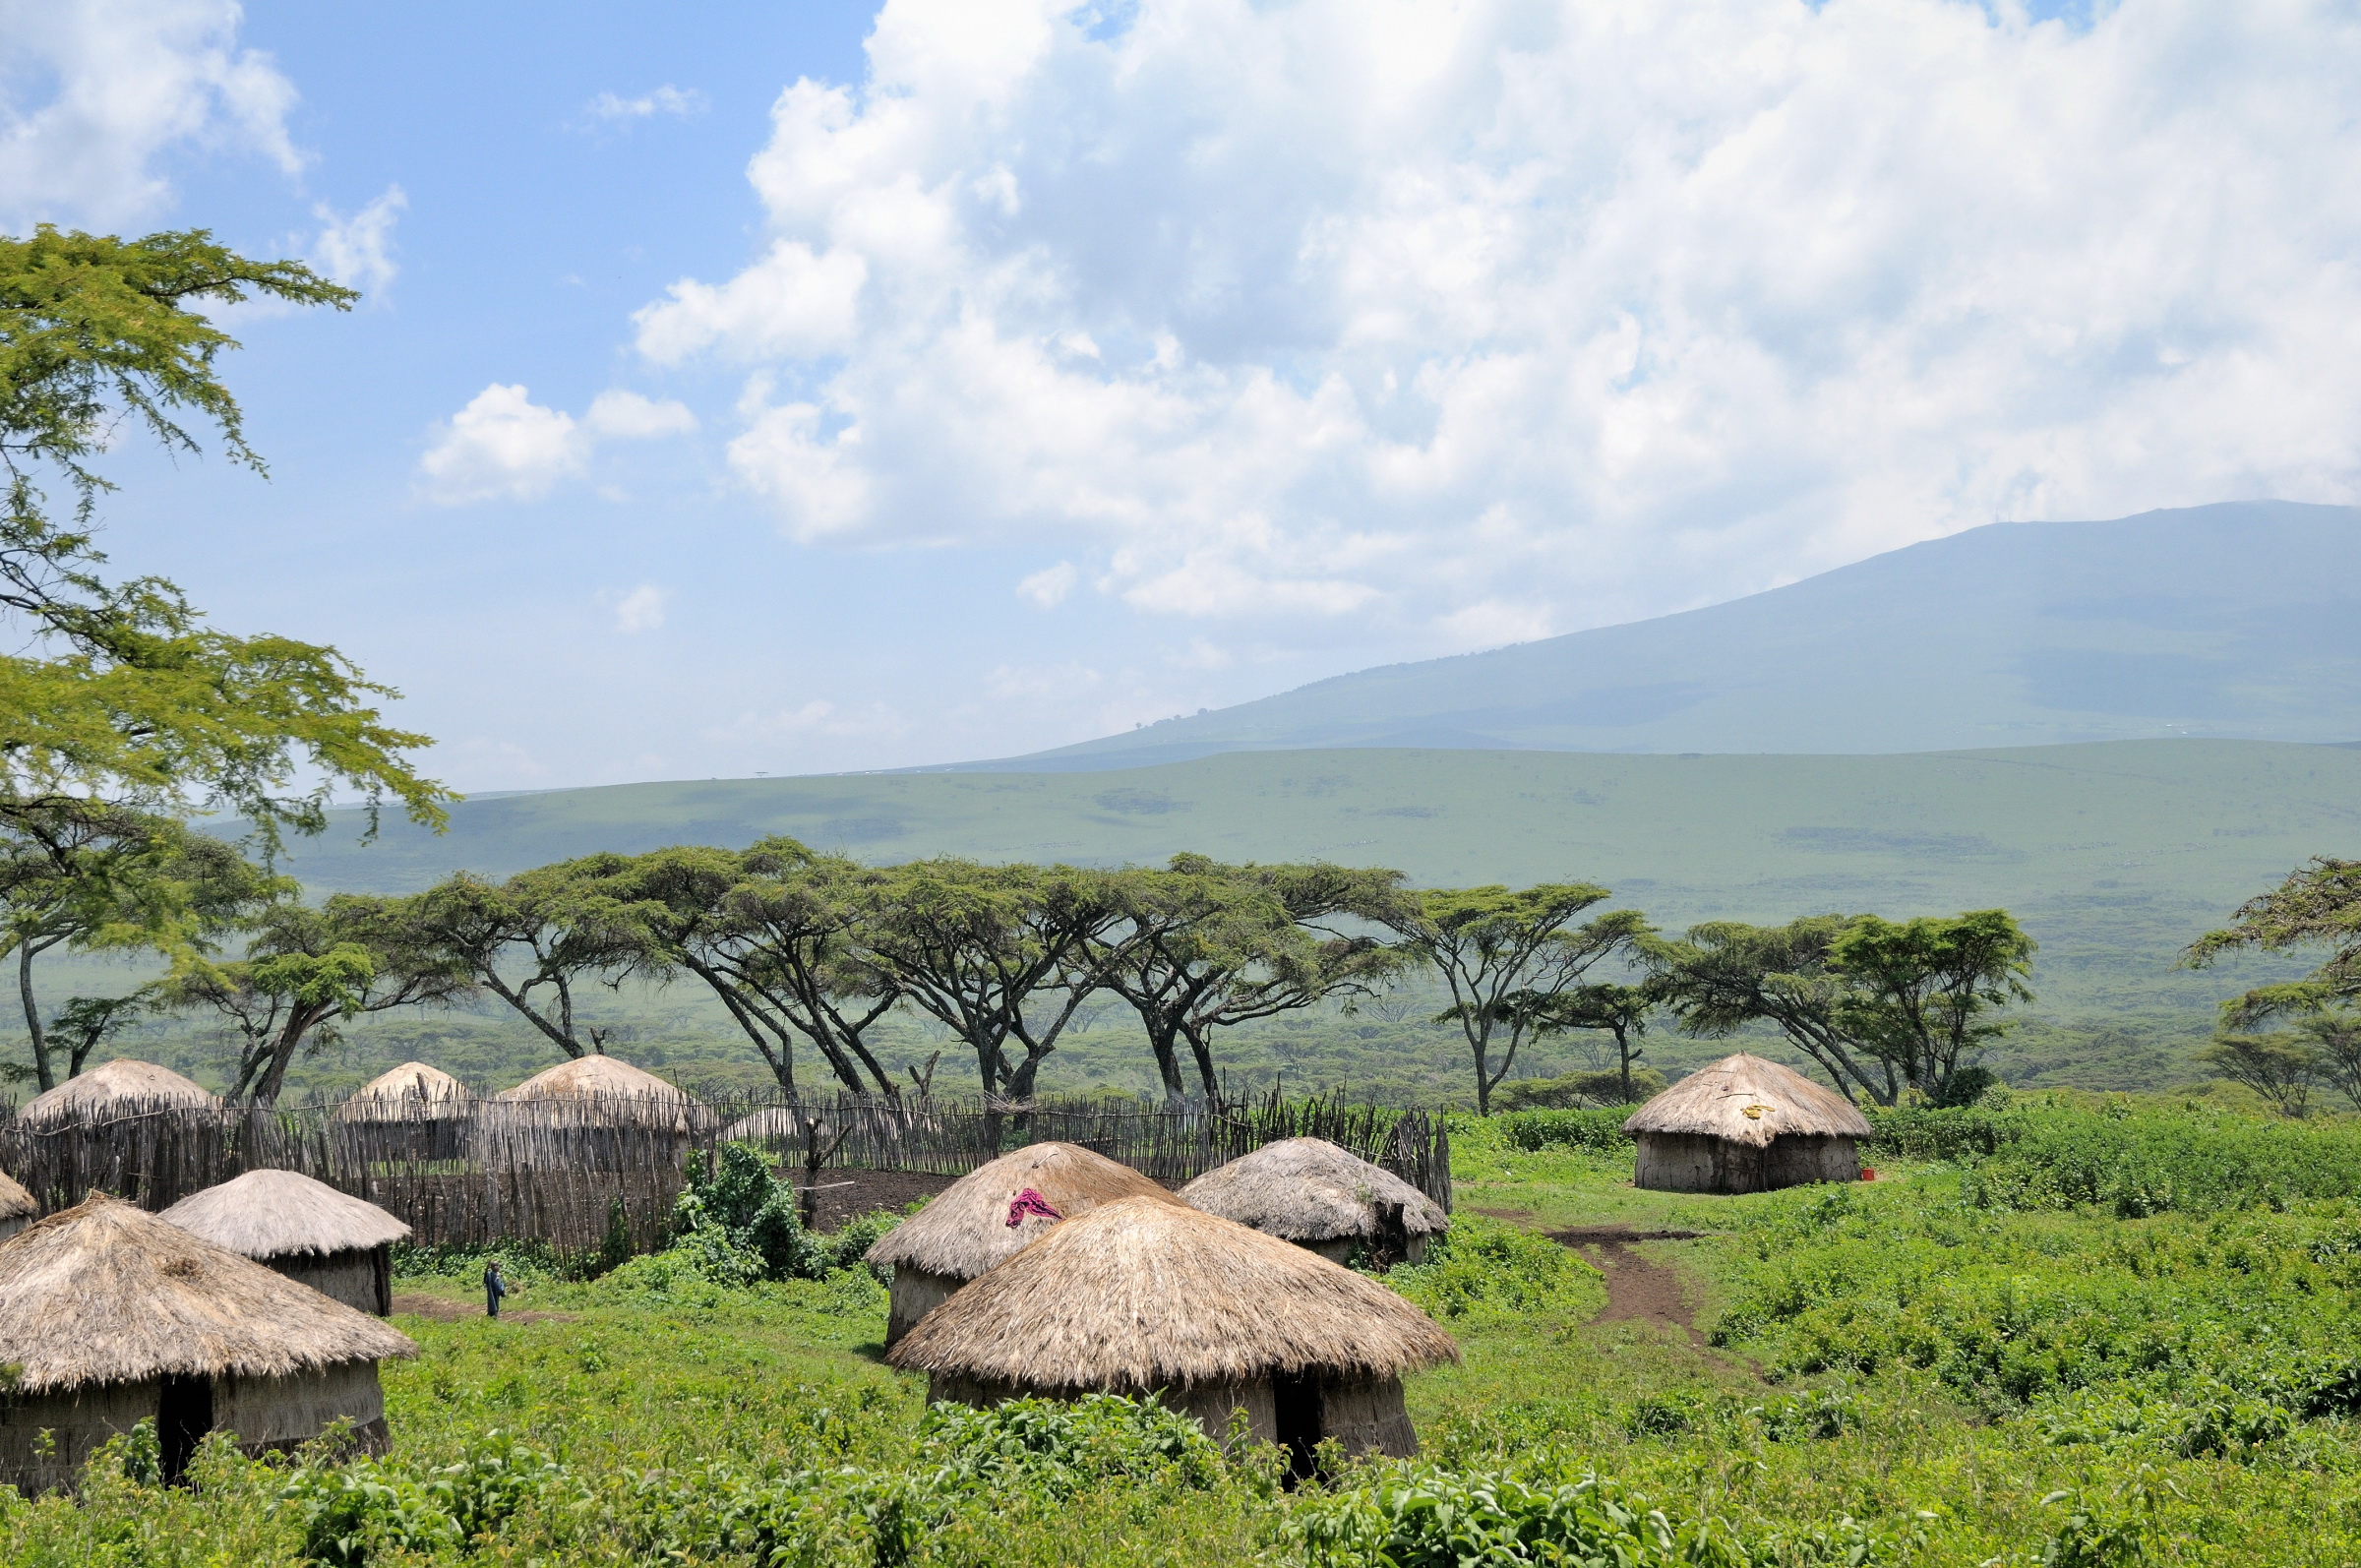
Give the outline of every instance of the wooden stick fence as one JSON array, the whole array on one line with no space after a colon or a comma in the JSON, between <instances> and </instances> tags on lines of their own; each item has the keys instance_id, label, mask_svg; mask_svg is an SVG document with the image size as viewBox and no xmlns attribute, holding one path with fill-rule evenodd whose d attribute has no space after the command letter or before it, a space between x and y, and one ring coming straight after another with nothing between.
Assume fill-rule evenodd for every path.
<instances>
[{"instance_id":1,"label":"wooden stick fence","mask_svg":"<svg viewBox=\"0 0 2361 1568\"><path fill-rule=\"evenodd\" d=\"M1397 1174L1450 1208L1449 1142L1441 1117L1423 1111L1351 1104L1341 1098L1289 1101L1275 1091L1264 1099L1132 1110L1095 1101L887 1100L859 1096L726 1095L679 1101L610 1096L526 1103L477 1101L461 1107L329 1103L268 1109L114 1104L90 1120L36 1127L15 1117L0 1123L0 1162L50 1213L99 1189L154 1209L253 1169L294 1170L384 1207L409 1224L418 1244L485 1244L531 1238L568 1252L596 1248L612 1236L640 1251L662 1246L689 1155L726 1141L752 1141L782 1164L960 1176L1013 1148L1049 1140L1076 1142L1174 1186L1269 1142L1290 1136L1323 1136Z\"/></svg>"}]
</instances>

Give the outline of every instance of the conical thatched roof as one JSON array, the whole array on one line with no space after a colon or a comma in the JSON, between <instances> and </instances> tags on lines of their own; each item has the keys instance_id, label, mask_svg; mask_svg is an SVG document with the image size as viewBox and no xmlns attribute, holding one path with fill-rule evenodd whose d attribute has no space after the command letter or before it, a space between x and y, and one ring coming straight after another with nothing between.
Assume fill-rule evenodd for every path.
<instances>
[{"instance_id":1,"label":"conical thatched roof","mask_svg":"<svg viewBox=\"0 0 2361 1568\"><path fill-rule=\"evenodd\" d=\"M803 1113L788 1107L773 1107L753 1113L729 1124L720 1134L722 1141L755 1141L766 1139L802 1139L810 1123Z\"/></svg>"},{"instance_id":2,"label":"conical thatched roof","mask_svg":"<svg viewBox=\"0 0 2361 1568\"><path fill-rule=\"evenodd\" d=\"M37 1222L0 1246L0 1363L18 1364L26 1393L179 1375L283 1376L341 1363L414 1355L413 1343L375 1319L117 1199L95 1194L83 1204Z\"/></svg>"},{"instance_id":3,"label":"conical thatched roof","mask_svg":"<svg viewBox=\"0 0 2361 1568\"><path fill-rule=\"evenodd\" d=\"M160 1065L129 1059L117 1059L106 1062L33 1098L20 1114L20 1123L37 1130L164 1109L218 1109L223 1101L192 1081Z\"/></svg>"},{"instance_id":4,"label":"conical thatched roof","mask_svg":"<svg viewBox=\"0 0 2361 1568\"><path fill-rule=\"evenodd\" d=\"M1313 1371L1363 1377L1389 1376L1458 1357L1451 1339L1419 1309L1378 1283L1279 1238L1179 1204L1142 1196L1110 1202L1059 1226L936 1307L886 1356L899 1368L1035 1388L1143 1391Z\"/></svg>"},{"instance_id":5,"label":"conical thatched roof","mask_svg":"<svg viewBox=\"0 0 2361 1568\"><path fill-rule=\"evenodd\" d=\"M1352 1237L1375 1239L1383 1233L1380 1206L1399 1206L1407 1235L1423 1236L1448 1230L1448 1217L1438 1203L1400 1177L1322 1138L1299 1137L1273 1142L1196 1178L1180 1190L1181 1199L1196 1208L1292 1241L1318 1242Z\"/></svg>"},{"instance_id":6,"label":"conical thatched roof","mask_svg":"<svg viewBox=\"0 0 2361 1568\"><path fill-rule=\"evenodd\" d=\"M685 1130L710 1114L699 1101L664 1079L611 1055L591 1055L556 1065L494 1097L503 1104L579 1108L595 1118L646 1124L672 1124Z\"/></svg>"},{"instance_id":7,"label":"conical thatched roof","mask_svg":"<svg viewBox=\"0 0 2361 1568\"><path fill-rule=\"evenodd\" d=\"M30 1219L38 1214L38 1204L30 1191L12 1177L0 1173L0 1222Z\"/></svg>"},{"instance_id":8,"label":"conical thatched roof","mask_svg":"<svg viewBox=\"0 0 2361 1568\"><path fill-rule=\"evenodd\" d=\"M1623 1125L1629 1132L1710 1136L1759 1148L1785 1133L1867 1137L1872 1129L1860 1112L1845 1099L1777 1062L1739 1053L1696 1071L1641 1107Z\"/></svg>"},{"instance_id":9,"label":"conical thatched roof","mask_svg":"<svg viewBox=\"0 0 2361 1568\"><path fill-rule=\"evenodd\" d=\"M255 1260L369 1249L407 1237L411 1228L383 1209L298 1173L260 1169L192 1195L162 1211L159 1218L218 1246Z\"/></svg>"},{"instance_id":10,"label":"conical thatched roof","mask_svg":"<svg viewBox=\"0 0 2361 1568\"><path fill-rule=\"evenodd\" d=\"M358 1088L333 1116L336 1120L350 1122L404 1121L464 1114L472 1098L457 1078L428 1064L412 1060L380 1075Z\"/></svg>"},{"instance_id":11,"label":"conical thatched roof","mask_svg":"<svg viewBox=\"0 0 2361 1568\"><path fill-rule=\"evenodd\" d=\"M1180 1200L1140 1173L1075 1144L1044 1141L1001 1156L962 1177L879 1240L866 1255L871 1263L906 1267L959 1279L974 1279L1061 1222L1041 1216L1020 1214L1017 1227L1007 1225L1011 1205L1026 1188L1036 1191L1068 1222L1106 1203L1136 1196L1180 1207Z\"/></svg>"}]
</instances>

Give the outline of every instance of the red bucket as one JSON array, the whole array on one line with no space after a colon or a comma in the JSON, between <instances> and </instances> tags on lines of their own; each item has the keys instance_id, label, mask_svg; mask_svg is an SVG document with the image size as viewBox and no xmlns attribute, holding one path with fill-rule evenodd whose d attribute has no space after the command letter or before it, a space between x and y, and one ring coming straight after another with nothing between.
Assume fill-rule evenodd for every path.
<instances>
[{"instance_id":1,"label":"red bucket","mask_svg":"<svg viewBox=\"0 0 2361 1568\"><path fill-rule=\"evenodd\" d=\"M1859 1179L1863 1181L1872 1181L1877 1178L1875 1169L1863 1168L1859 1174Z\"/></svg>"}]
</instances>

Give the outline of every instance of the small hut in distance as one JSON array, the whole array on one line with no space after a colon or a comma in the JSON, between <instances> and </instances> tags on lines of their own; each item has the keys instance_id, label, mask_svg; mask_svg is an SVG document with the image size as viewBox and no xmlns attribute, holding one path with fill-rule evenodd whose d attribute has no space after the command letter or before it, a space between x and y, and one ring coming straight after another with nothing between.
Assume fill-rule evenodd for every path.
<instances>
[{"instance_id":1,"label":"small hut in distance","mask_svg":"<svg viewBox=\"0 0 2361 1568\"><path fill-rule=\"evenodd\" d=\"M33 1132L53 1132L79 1124L105 1120L111 1115L166 1110L220 1110L222 1100L182 1075L156 1064L122 1058L108 1061L36 1096L19 1114L19 1124Z\"/></svg>"},{"instance_id":2,"label":"small hut in distance","mask_svg":"<svg viewBox=\"0 0 2361 1568\"><path fill-rule=\"evenodd\" d=\"M464 1156L473 1102L465 1086L450 1074L423 1062L410 1061L389 1070L361 1086L333 1115L333 1121L339 1129L365 1138L368 1154L378 1158L455 1159Z\"/></svg>"},{"instance_id":3,"label":"small hut in distance","mask_svg":"<svg viewBox=\"0 0 2361 1568\"><path fill-rule=\"evenodd\" d=\"M1739 1053L1691 1074L1641 1107L1624 1124L1637 1142L1635 1186L1651 1189L1732 1194L1770 1190L1813 1182L1857 1180L1860 1170L1856 1141L1872 1134L1866 1118L1846 1100L1776 1062Z\"/></svg>"},{"instance_id":4,"label":"small hut in distance","mask_svg":"<svg viewBox=\"0 0 2361 1568\"><path fill-rule=\"evenodd\" d=\"M886 1345L891 1348L937 1305L996 1264L1023 1249L1048 1230L1110 1202L1134 1196L1179 1207L1180 1200L1135 1170L1074 1144L1054 1141L1030 1145L989 1162L963 1176L881 1238L866 1253L866 1261L893 1269ZM1041 1206L1024 1201L1029 1192Z\"/></svg>"},{"instance_id":5,"label":"small hut in distance","mask_svg":"<svg viewBox=\"0 0 2361 1568\"><path fill-rule=\"evenodd\" d=\"M162 1211L160 1219L358 1310L384 1317L392 1312L390 1246L410 1234L410 1227L383 1209L297 1173L260 1169L192 1195Z\"/></svg>"},{"instance_id":6,"label":"small hut in distance","mask_svg":"<svg viewBox=\"0 0 2361 1568\"><path fill-rule=\"evenodd\" d=\"M1448 1229L1448 1216L1434 1200L1404 1179L1328 1141L1313 1136L1277 1140L1201 1176L1181 1189L1180 1198L1193 1207L1286 1239L1343 1265L1359 1251L1381 1263L1421 1261L1429 1237Z\"/></svg>"},{"instance_id":7,"label":"small hut in distance","mask_svg":"<svg viewBox=\"0 0 2361 1568\"><path fill-rule=\"evenodd\" d=\"M18 1369L16 1388L0 1408L0 1480L32 1492L72 1484L92 1448L146 1419L154 1419L166 1477L177 1478L205 1432L231 1431L249 1453L290 1448L320 1435L335 1418L349 1419L363 1448L382 1453L388 1441L378 1362L416 1354L412 1342L386 1325L114 1198L95 1196L0 1243L0 1361Z\"/></svg>"},{"instance_id":8,"label":"small hut in distance","mask_svg":"<svg viewBox=\"0 0 2361 1568\"><path fill-rule=\"evenodd\" d=\"M4 1240L26 1228L38 1214L38 1204L30 1191L12 1177L0 1173L0 1240Z\"/></svg>"},{"instance_id":9,"label":"small hut in distance","mask_svg":"<svg viewBox=\"0 0 2361 1568\"><path fill-rule=\"evenodd\" d=\"M678 1165L683 1145L694 1135L709 1129L713 1118L708 1108L678 1086L617 1057L595 1054L562 1062L494 1097L489 1113L477 1118L478 1143L505 1141L509 1147L498 1154L478 1148L487 1165L504 1161L519 1168L616 1170L651 1164Z\"/></svg>"},{"instance_id":10,"label":"small hut in distance","mask_svg":"<svg viewBox=\"0 0 2361 1568\"><path fill-rule=\"evenodd\" d=\"M1416 1306L1374 1281L1273 1236L1180 1204L1143 1196L1115 1200L1063 1224L958 1291L888 1352L889 1365L930 1374L930 1398L983 1406L1029 1394L1067 1399L1084 1393L1158 1394L1221 1438L1235 1411L1244 1410L1251 1436L1287 1447L1298 1476L1310 1474L1315 1446L1332 1437L1350 1454L1414 1455L1418 1449L1399 1379L1407 1371L1459 1357L1452 1340Z\"/></svg>"}]
</instances>

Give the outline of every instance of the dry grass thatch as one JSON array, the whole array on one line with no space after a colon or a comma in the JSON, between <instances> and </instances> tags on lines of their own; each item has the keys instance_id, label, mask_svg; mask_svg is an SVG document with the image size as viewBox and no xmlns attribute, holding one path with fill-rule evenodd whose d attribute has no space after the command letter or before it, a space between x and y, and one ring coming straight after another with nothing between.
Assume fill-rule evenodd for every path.
<instances>
[{"instance_id":1,"label":"dry grass thatch","mask_svg":"<svg viewBox=\"0 0 2361 1568\"><path fill-rule=\"evenodd\" d=\"M1026 1214L1014 1228L1006 1224L1011 1203L1027 1188L1039 1193L1067 1221L1117 1200L1138 1196L1179 1208L1180 1200L1140 1173L1073 1143L1046 1142L1027 1146L990 1162L962 1177L878 1241L866 1256L870 1262L972 1280L1061 1222Z\"/></svg>"},{"instance_id":2,"label":"dry grass thatch","mask_svg":"<svg viewBox=\"0 0 2361 1568\"><path fill-rule=\"evenodd\" d=\"M1799 1134L1862 1138L1872 1133L1866 1118L1846 1100L1779 1063L1740 1053L1696 1071L1641 1107L1623 1125L1629 1132L1717 1137L1747 1146L1764 1147L1781 1135Z\"/></svg>"},{"instance_id":3,"label":"dry grass thatch","mask_svg":"<svg viewBox=\"0 0 2361 1568\"><path fill-rule=\"evenodd\" d=\"M1109 1202L1063 1225L966 1286L927 1315L886 1357L902 1369L1049 1390L1104 1389L1131 1392L1254 1380L1280 1372L1380 1379L1459 1357L1451 1339L1419 1309L1378 1283L1279 1238L1179 1204L1142 1196Z\"/></svg>"},{"instance_id":4,"label":"dry grass thatch","mask_svg":"<svg viewBox=\"0 0 2361 1568\"><path fill-rule=\"evenodd\" d=\"M217 1246L256 1260L370 1249L407 1237L410 1227L383 1209L300 1174L278 1170L257 1170L189 1196L162 1211L161 1218Z\"/></svg>"},{"instance_id":5,"label":"dry grass thatch","mask_svg":"<svg viewBox=\"0 0 2361 1568\"><path fill-rule=\"evenodd\" d=\"M1268 1144L1198 1177L1180 1190L1180 1198L1193 1207L1292 1241L1316 1242L1349 1238L1376 1239L1387 1231L1380 1208L1399 1206L1403 1231L1413 1237L1446 1231L1450 1222L1438 1203L1400 1177L1324 1139L1298 1136Z\"/></svg>"},{"instance_id":6,"label":"dry grass thatch","mask_svg":"<svg viewBox=\"0 0 2361 1568\"><path fill-rule=\"evenodd\" d=\"M38 1215L38 1203L27 1188L10 1176L0 1173L0 1222L30 1220Z\"/></svg>"},{"instance_id":7,"label":"dry grass thatch","mask_svg":"<svg viewBox=\"0 0 2361 1568\"><path fill-rule=\"evenodd\" d=\"M277 1377L343 1363L415 1355L412 1342L369 1316L117 1199L95 1194L83 1204L37 1222L0 1246L0 1362L18 1364L26 1393L151 1379L161 1375Z\"/></svg>"},{"instance_id":8,"label":"dry grass thatch","mask_svg":"<svg viewBox=\"0 0 2361 1568\"><path fill-rule=\"evenodd\" d=\"M709 1124L709 1111L686 1091L653 1074L608 1055L593 1055L560 1063L494 1097L497 1102L508 1105L580 1108L592 1119L639 1125L667 1126L685 1132Z\"/></svg>"},{"instance_id":9,"label":"dry grass thatch","mask_svg":"<svg viewBox=\"0 0 2361 1568\"><path fill-rule=\"evenodd\" d=\"M382 1074L360 1087L334 1114L338 1122L405 1122L465 1115L472 1098L460 1080L428 1064L411 1060Z\"/></svg>"},{"instance_id":10,"label":"dry grass thatch","mask_svg":"<svg viewBox=\"0 0 2361 1568\"><path fill-rule=\"evenodd\" d=\"M37 1131L159 1110L219 1109L224 1102L196 1083L160 1065L129 1059L109 1060L37 1096L20 1112L20 1123Z\"/></svg>"},{"instance_id":11,"label":"dry grass thatch","mask_svg":"<svg viewBox=\"0 0 2361 1568\"><path fill-rule=\"evenodd\" d=\"M720 1134L721 1141L802 1140L806 1135L813 1119L804 1113L793 1107L773 1107L755 1112L732 1122Z\"/></svg>"}]
</instances>

